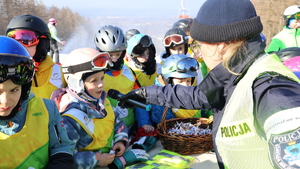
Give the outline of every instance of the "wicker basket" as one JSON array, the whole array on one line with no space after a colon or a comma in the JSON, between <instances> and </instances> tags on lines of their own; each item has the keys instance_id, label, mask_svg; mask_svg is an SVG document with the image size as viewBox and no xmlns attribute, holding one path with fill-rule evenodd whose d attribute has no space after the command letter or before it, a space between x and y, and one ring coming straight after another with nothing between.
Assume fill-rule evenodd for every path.
<instances>
[{"instance_id":1,"label":"wicker basket","mask_svg":"<svg viewBox=\"0 0 300 169\"><path fill-rule=\"evenodd\" d=\"M193 136L195 135L185 135L181 134L173 135L167 133L166 131L171 128L177 123L175 122L182 122L184 123L191 122L191 124L196 124L200 119L201 123L200 128L207 128L207 118L178 118L167 120L165 120L166 115L168 108L165 108L162 118L161 123L158 124L157 128L158 134L159 132L159 137L164 148L164 149L176 152L183 155L192 154L203 153L212 149L213 147L212 140L212 136L211 134L199 135ZM209 128L213 127L211 126L213 125L209 124Z\"/></svg>"}]
</instances>

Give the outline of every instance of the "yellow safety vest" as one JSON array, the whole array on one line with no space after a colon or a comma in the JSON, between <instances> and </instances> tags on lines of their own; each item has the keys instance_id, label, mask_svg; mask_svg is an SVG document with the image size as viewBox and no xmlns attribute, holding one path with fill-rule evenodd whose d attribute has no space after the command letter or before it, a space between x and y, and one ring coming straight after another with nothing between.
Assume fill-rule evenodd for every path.
<instances>
[{"instance_id":1,"label":"yellow safety vest","mask_svg":"<svg viewBox=\"0 0 300 169\"><path fill-rule=\"evenodd\" d=\"M79 150L80 151L92 151L99 150L103 153L107 153L112 149L114 136L114 125L115 115L109 100L106 97L104 104L105 109L107 113L107 115L104 119L89 118L86 113L82 112L81 110L75 109L71 109L62 115L63 116L67 116L73 119L80 124L85 131L93 138L93 141L87 146Z\"/></svg>"},{"instance_id":2,"label":"yellow safety vest","mask_svg":"<svg viewBox=\"0 0 300 169\"><path fill-rule=\"evenodd\" d=\"M123 65L121 72L118 76L112 76L108 74L105 74L104 77L105 84L104 87L104 91L108 92L109 89L114 89L119 91L120 93L125 94L129 92L134 89L134 86L136 78L133 74L129 67L125 65ZM132 126L134 124L135 120L133 109L125 109L121 108L117 105L118 101L114 99L110 98L109 99L115 111L116 111L121 115L119 116L126 125L128 127Z\"/></svg>"},{"instance_id":3,"label":"yellow safety vest","mask_svg":"<svg viewBox=\"0 0 300 169\"><path fill-rule=\"evenodd\" d=\"M47 75L48 73L47 82L42 85L37 87L33 86L32 86L31 90L36 96L48 99L50 99L51 95L53 91L59 88L63 88L65 85L63 82L63 74L62 74L60 65L54 64L50 71L49 72L44 72L41 76ZM39 77L36 78L39 79Z\"/></svg>"},{"instance_id":4,"label":"yellow safety vest","mask_svg":"<svg viewBox=\"0 0 300 169\"><path fill-rule=\"evenodd\" d=\"M299 82L299 79L288 68L283 65L276 55L268 55L266 54L253 63L243 78L238 83L232 95L225 108L220 125L217 132L215 140L218 147L218 150L226 168L231 169L272 169L273 167L270 160L267 142L258 135L255 129L254 123L253 106L254 106L253 99L253 88L252 90L253 81L262 74L266 72L276 72L292 79L295 81Z\"/></svg>"},{"instance_id":5,"label":"yellow safety vest","mask_svg":"<svg viewBox=\"0 0 300 169\"><path fill-rule=\"evenodd\" d=\"M49 157L49 135L48 131L49 117L48 111L42 99L38 97L34 97L29 100L27 109L26 120L24 125L22 129L17 133L12 135L8 135L0 132L0 141L1 157L0 168L18 168L22 169L26 168L45 168L48 163Z\"/></svg>"},{"instance_id":6,"label":"yellow safety vest","mask_svg":"<svg viewBox=\"0 0 300 169\"><path fill-rule=\"evenodd\" d=\"M176 118L180 118L195 117L201 117L201 110L194 110L182 109L172 108L172 111L176 117Z\"/></svg>"},{"instance_id":7,"label":"yellow safety vest","mask_svg":"<svg viewBox=\"0 0 300 169\"><path fill-rule=\"evenodd\" d=\"M141 71L137 68L133 66L131 67L133 71L134 71L137 78L141 86L142 87L146 86L150 86L150 85L154 84L155 80L158 75L156 72L151 75L147 75Z\"/></svg>"}]
</instances>

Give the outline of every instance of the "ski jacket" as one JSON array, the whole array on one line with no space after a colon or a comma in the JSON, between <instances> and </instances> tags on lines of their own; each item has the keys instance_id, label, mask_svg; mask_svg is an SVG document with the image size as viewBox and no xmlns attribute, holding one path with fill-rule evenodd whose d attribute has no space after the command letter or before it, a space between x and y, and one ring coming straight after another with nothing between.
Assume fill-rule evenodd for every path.
<instances>
[{"instance_id":1,"label":"ski jacket","mask_svg":"<svg viewBox=\"0 0 300 169\"><path fill-rule=\"evenodd\" d=\"M74 168L96 168L99 161L96 160L96 152L104 153L108 153L116 142L121 141L128 142L128 129L124 123L113 110L108 99L106 98L106 94L107 93L103 92L100 99L96 103L90 102L85 99L76 96L76 94L70 90L58 89L53 93L52 99L56 101L59 105L62 116L63 121L69 137L75 144L75 149L73 153L74 157L75 164Z\"/></svg>"},{"instance_id":2,"label":"ski jacket","mask_svg":"<svg viewBox=\"0 0 300 169\"><path fill-rule=\"evenodd\" d=\"M284 27L282 31L281 31L276 35L273 37L271 41L267 50L266 51L267 53L279 51L279 50L290 47L300 47L300 30L298 29L290 29L286 27Z\"/></svg>"},{"instance_id":3,"label":"ski jacket","mask_svg":"<svg viewBox=\"0 0 300 169\"><path fill-rule=\"evenodd\" d=\"M57 41L57 42L61 42L60 38L57 36L57 31L56 26L55 26L50 23L48 23L48 27L50 31L51 37L53 39Z\"/></svg>"}]
</instances>

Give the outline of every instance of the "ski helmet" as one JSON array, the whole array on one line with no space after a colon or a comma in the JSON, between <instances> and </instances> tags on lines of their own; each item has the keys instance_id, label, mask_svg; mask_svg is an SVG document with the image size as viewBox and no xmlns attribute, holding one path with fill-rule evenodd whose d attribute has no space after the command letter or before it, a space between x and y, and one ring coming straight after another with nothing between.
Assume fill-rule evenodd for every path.
<instances>
[{"instance_id":1,"label":"ski helmet","mask_svg":"<svg viewBox=\"0 0 300 169\"><path fill-rule=\"evenodd\" d=\"M177 21L173 24L172 28L180 28L184 30L185 32L190 31L190 29L192 22L192 18L183 18L185 19L181 19Z\"/></svg>"},{"instance_id":2,"label":"ski helmet","mask_svg":"<svg viewBox=\"0 0 300 169\"><path fill-rule=\"evenodd\" d=\"M111 25L106 25L102 27L101 27L97 32L94 39L94 42L99 51L112 52L122 51L126 50L127 45L125 36L123 32L119 27Z\"/></svg>"},{"instance_id":3,"label":"ski helmet","mask_svg":"<svg viewBox=\"0 0 300 169\"><path fill-rule=\"evenodd\" d=\"M162 75L164 79L166 84L172 84L172 78L185 78L192 77L193 81L197 75L197 71L199 68L199 64L197 60L184 54L175 54L169 56L162 65Z\"/></svg>"},{"instance_id":4,"label":"ski helmet","mask_svg":"<svg viewBox=\"0 0 300 169\"><path fill-rule=\"evenodd\" d=\"M33 58L36 62L40 62L44 60L45 59L47 54L50 50L50 37L51 37L49 29L47 25L43 20L36 16L32 15L20 15L15 17L9 22L9 23L6 29L6 34L7 36L10 31L18 29L22 29L34 31L39 39L39 42L37 46L35 56L34 54Z\"/></svg>"},{"instance_id":5,"label":"ski helmet","mask_svg":"<svg viewBox=\"0 0 300 169\"><path fill-rule=\"evenodd\" d=\"M125 32L125 33L127 41L133 36L137 34L141 34L139 33L141 32L136 29L130 29Z\"/></svg>"},{"instance_id":6,"label":"ski helmet","mask_svg":"<svg viewBox=\"0 0 300 169\"><path fill-rule=\"evenodd\" d=\"M133 36L128 40L128 45L127 52L130 56L136 67L141 71L147 75L151 75L156 72L156 59L155 61L156 50L153 42L150 36L143 34L137 34ZM149 51L149 56L147 61L143 63L139 62L137 58L139 55L144 53L147 48Z\"/></svg>"},{"instance_id":7,"label":"ski helmet","mask_svg":"<svg viewBox=\"0 0 300 169\"><path fill-rule=\"evenodd\" d=\"M47 21L50 23L57 23L57 20L55 18L51 18Z\"/></svg>"},{"instance_id":8,"label":"ski helmet","mask_svg":"<svg viewBox=\"0 0 300 169\"><path fill-rule=\"evenodd\" d=\"M114 66L110 68L110 70L117 71L117 70L121 70L124 63L124 58L126 53L127 43L125 36L123 32L119 27L111 25L105 25L99 29L95 35L94 42L96 46L96 49L100 51L101 52L117 52L122 51L121 55L117 61L115 63L114 61Z\"/></svg>"},{"instance_id":9,"label":"ski helmet","mask_svg":"<svg viewBox=\"0 0 300 169\"><path fill-rule=\"evenodd\" d=\"M80 48L72 51L72 52L65 56L65 57L62 64L62 70L64 74L65 79L68 84L68 87L73 90L78 94L82 93L83 95L84 93L84 84L82 78L84 74L94 72L104 71L110 67L114 65L113 64L107 52L102 52L102 53L94 49L90 48Z\"/></svg>"},{"instance_id":10,"label":"ski helmet","mask_svg":"<svg viewBox=\"0 0 300 169\"><path fill-rule=\"evenodd\" d=\"M15 40L11 38L4 36L0 36L0 68L1 66L0 73L0 83L4 83L3 82L10 79L14 84L18 85L22 85L22 87L21 100L25 100L28 98L30 91L31 85L31 81L34 75L34 61L25 47Z\"/></svg>"},{"instance_id":11,"label":"ski helmet","mask_svg":"<svg viewBox=\"0 0 300 169\"><path fill-rule=\"evenodd\" d=\"M163 44L165 47L166 52L168 56L170 55L170 51L169 48L174 46L178 46L179 45L184 44L185 48L185 54L187 53L188 49L188 37L184 30L179 28L172 28L166 32L163 40ZM172 36L177 36L181 37L179 39L177 38L175 39L178 39L178 42L174 42L176 41L172 39Z\"/></svg>"}]
</instances>

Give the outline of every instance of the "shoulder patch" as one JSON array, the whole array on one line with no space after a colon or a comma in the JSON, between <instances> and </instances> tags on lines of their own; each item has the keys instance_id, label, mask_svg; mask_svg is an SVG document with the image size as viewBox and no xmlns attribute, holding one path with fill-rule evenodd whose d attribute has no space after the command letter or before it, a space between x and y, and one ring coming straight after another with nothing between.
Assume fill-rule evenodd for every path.
<instances>
[{"instance_id":1,"label":"shoulder patch","mask_svg":"<svg viewBox=\"0 0 300 169\"><path fill-rule=\"evenodd\" d=\"M270 150L273 151L272 155L275 163L282 168L300 169L300 128L298 128L298 129L280 134L281 135L271 135L269 143L270 145Z\"/></svg>"}]
</instances>

